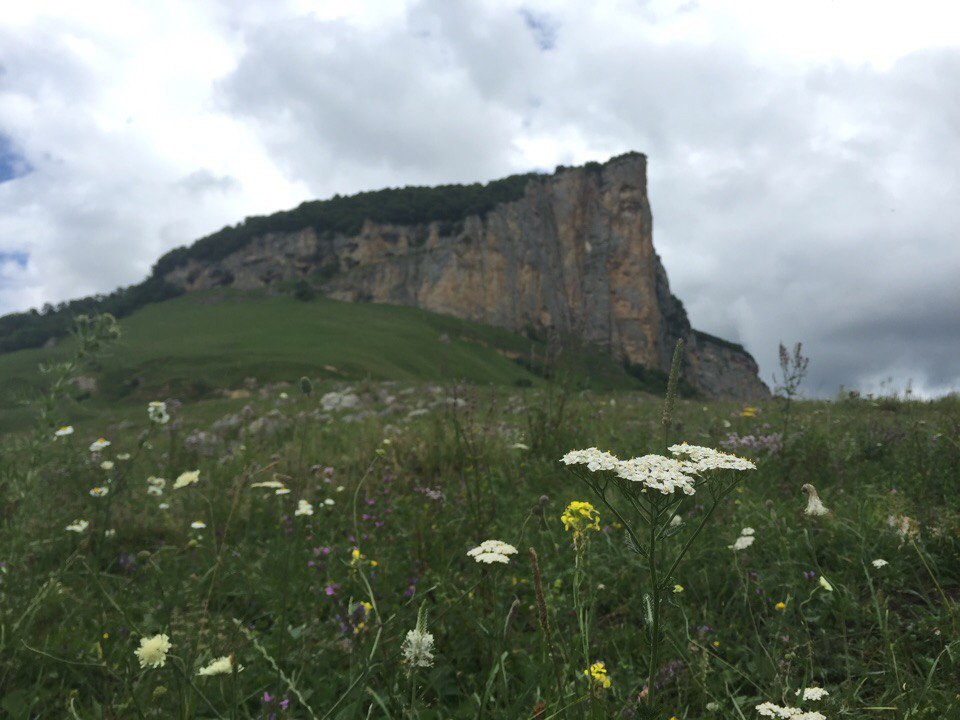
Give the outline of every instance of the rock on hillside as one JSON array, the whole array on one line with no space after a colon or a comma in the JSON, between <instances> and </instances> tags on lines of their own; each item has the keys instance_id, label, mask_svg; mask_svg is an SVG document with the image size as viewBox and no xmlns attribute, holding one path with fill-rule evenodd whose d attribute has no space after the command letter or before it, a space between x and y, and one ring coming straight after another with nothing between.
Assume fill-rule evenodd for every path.
<instances>
[{"instance_id":1,"label":"rock on hillside","mask_svg":"<svg viewBox=\"0 0 960 720\"><path fill-rule=\"evenodd\" d=\"M307 278L334 299L408 305L517 331L554 331L608 348L626 362L667 373L676 338L686 339L685 378L709 397L755 400L770 394L758 377L756 361L740 346L692 330L681 302L670 293L667 276L652 243L652 218L646 186L646 157L634 152L601 165L559 169L556 174L529 180L522 199L497 205L483 216L472 215L456 226L440 221L409 226L365 222L358 235L318 234L310 227L294 233L266 233L218 261L202 263L192 259L164 275L166 281L190 291L225 285L251 289L281 281Z\"/></svg>"}]
</instances>

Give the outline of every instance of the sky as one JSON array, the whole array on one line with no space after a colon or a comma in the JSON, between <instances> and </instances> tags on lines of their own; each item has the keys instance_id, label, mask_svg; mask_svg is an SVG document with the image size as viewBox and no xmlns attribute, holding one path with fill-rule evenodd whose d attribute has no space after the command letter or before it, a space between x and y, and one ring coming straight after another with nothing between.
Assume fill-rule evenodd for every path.
<instances>
[{"instance_id":1,"label":"sky","mask_svg":"<svg viewBox=\"0 0 960 720\"><path fill-rule=\"evenodd\" d=\"M911 388L922 397L960 389L960 4L927 0L727 0L672 2L664 0L488 0L270 0L132 2L35 0L0 8L0 314L110 290L142 280L160 254L246 217L294 207L305 200L386 187L482 182L513 174L607 159L632 149L648 155L648 187L654 218L654 244L695 328L744 344L760 364L762 379L772 386L779 344L801 343L811 363L803 389L810 396L833 397L841 387L876 393Z\"/></svg>"}]
</instances>

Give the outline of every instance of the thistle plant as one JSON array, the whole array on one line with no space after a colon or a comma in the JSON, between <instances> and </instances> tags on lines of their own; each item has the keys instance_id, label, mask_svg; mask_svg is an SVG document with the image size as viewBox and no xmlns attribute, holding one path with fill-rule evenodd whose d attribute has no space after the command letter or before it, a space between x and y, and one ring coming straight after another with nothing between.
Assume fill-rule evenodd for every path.
<instances>
[{"instance_id":1,"label":"thistle plant","mask_svg":"<svg viewBox=\"0 0 960 720\"><path fill-rule=\"evenodd\" d=\"M714 449L681 443L666 448L669 455L649 454L625 460L595 447L568 452L561 460L584 483L623 526L631 549L636 553L646 577L647 590L644 599L649 640L649 656L646 698L650 706L654 706L655 678L659 666L666 600L673 592L677 568L706 525L718 505L734 490L740 478L736 471L755 469L753 462ZM685 498L695 494L707 497L700 520L692 529L675 522ZM663 415L665 445L669 442L681 347L677 344Z\"/></svg>"}]
</instances>

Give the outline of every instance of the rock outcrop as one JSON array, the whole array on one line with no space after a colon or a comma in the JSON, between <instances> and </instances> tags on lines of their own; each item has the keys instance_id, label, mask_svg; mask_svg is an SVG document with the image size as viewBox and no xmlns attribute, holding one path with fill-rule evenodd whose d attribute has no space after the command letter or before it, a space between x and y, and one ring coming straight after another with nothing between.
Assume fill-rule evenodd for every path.
<instances>
[{"instance_id":1,"label":"rock outcrop","mask_svg":"<svg viewBox=\"0 0 960 720\"><path fill-rule=\"evenodd\" d=\"M517 331L555 331L606 347L626 362L667 373L676 339L685 338L685 377L696 389L711 397L753 400L770 394L758 377L756 362L742 347L692 330L681 302L670 293L667 276L652 243L652 216L647 196L645 156L632 152L601 165L561 169L553 175L528 181L523 198L497 205L483 216L469 216L457 227L437 222L406 226L365 222L358 235L319 235L310 227L294 233L265 233L217 262L190 261L163 276L166 281L190 291L222 285L249 288L306 278L334 299L408 305Z\"/></svg>"}]
</instances>

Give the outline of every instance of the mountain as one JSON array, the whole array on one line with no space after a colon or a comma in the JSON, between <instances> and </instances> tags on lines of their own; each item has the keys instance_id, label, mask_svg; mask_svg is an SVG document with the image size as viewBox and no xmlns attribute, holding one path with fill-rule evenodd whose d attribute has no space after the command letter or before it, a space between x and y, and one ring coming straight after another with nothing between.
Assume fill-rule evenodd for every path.
<instances>
[{"instance_id":1,"label":"mountain","mask_svg":"<svg viewBox=\"0 0 960 720\"><path fill-rule=\"evenodd\" d=\"M407 305L540 338L552 336L569 343L603 347L636 375L667 373L676 339L685 339L684 377L693 388L709 397L750 401L770 394L757 375L757 364L743 347L692 329L682 303L671 293L664 268L653 246L644 154L628 153L605 162L558 169L553 175L521 174L485 184L390 189L305 203L295 209L263 217L252 217L161 257L147 281L107 296L79 300L55 309L0 318L0 351L35 346L68 328L71 314L106 310L121 317L145 305L187 293L225 287L247 290L297 285L302 294L317 291L334 300Z\"/></svg>"}]
</instances>

